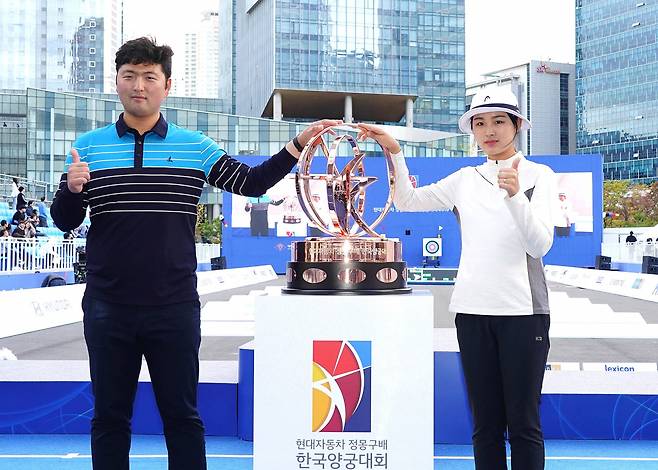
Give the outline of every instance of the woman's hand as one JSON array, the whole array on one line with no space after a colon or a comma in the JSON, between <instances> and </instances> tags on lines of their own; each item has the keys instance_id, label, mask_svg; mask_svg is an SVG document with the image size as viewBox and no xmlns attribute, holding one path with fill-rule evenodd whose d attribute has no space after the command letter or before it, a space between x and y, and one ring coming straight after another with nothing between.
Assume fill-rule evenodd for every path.
<instances>
[{"instance_id":1,"label":"woman's hand","mask_svg":"<svg viewBox=\"0 0 658 470\"><path fill-rule=\"evenodd\" d=\"M396 154L400 152L401 148L398 141L381 128L375 125L362 123L357 124L352 126L358 129L357 141L364 141L368 138L372 138L392 154Z\"/></svg>"},{"instance_id":2,"label":"woman's hand","mask_svg":"<svg viewBox=\"0 0 658 470\"><path fill-rule=\"evenodd\" d=\"M520 158L516 158L512 163L512 167L499 170L498 177L498 184L500 188L506 190L510 198L519 192L520 188L518 177L518 167L520 162Z\"/></svg>"}]
</instances>

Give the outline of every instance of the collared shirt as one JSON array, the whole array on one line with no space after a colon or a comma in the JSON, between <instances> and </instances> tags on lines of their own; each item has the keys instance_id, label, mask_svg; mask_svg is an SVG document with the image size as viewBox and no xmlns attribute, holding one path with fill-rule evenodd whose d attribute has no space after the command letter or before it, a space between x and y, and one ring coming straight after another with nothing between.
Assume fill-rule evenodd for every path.
<instances>
[{"instance_id":1,"label":"collared shirt","mask_svg":"<svg viewBox=\"0 0 658 470\"><path fill-rule=\"evenodd\" d=\"M167 122L162 116L151 130L143 134L127 126L122 114L116 123L84 134L74 144L82 162L88 162L91 178L79 194L69 192L64 172L51 207L52 220L63 231L73 230L82 223L89 207L91 223L87 237L87 280L86 295L110 302L141 305L162 305L197 299L196 281L195 228L198 202L205 182L225 190L247 196L259 196L290 172L297 160L284 149L260 165L252 168L230 157L211 139L201 133L188 130ZM70 154L66 158L65 172L72 161Z\"/></svg>"}]
</instances>

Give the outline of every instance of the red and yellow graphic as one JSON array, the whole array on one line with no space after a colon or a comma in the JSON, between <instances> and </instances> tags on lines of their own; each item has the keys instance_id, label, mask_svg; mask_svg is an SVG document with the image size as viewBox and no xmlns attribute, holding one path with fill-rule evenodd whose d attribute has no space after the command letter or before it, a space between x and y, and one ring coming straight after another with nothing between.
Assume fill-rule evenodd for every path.
<instances>
[{"instance_id":1,"label":"red and yellow graphic","mask_svg":"<svg viewBox=\"0 0 658 470\"><path fill-rule=\"evenodd\" d=\"M313 380L312 419L312 431L317 432L371 432L371 341L337 341L314 341L312 373Z\"/></svg>"}]
</instances>

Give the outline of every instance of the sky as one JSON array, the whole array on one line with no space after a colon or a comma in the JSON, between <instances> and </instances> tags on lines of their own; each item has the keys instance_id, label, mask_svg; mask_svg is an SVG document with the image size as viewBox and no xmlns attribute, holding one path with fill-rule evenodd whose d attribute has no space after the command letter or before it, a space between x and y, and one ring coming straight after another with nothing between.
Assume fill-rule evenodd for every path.
<instances>
[{"instance_id":1,"label":"sky","mask_svg":"<svg viewBox=\"0 0 658 470\"><path fill-rule=\"evenodd\" d=\"M479 81L479 75L528 62L531 59L575 63L575 0L465 0L465 72L467 85Z\"/></svg>"},{"instance_id":2,"label":"sky","mask_svg":"<svg viewBox=\"0 0 658 470\"><path fill-rule=\"evenodd\" d=\"M467 84L479 81L481 74L524 63L531 59L575 63L575 0L465 0L465 49L466 53L465 72ZM167 43L177 51L181 51L183 34L188 31L187 25L193 25L203 9L213 9L221 0L196 0L184 2L177 0L126 0L124 4L126 32L131 36L150 34L155 36L159 43Z\"/></svg>"}]
</instances>

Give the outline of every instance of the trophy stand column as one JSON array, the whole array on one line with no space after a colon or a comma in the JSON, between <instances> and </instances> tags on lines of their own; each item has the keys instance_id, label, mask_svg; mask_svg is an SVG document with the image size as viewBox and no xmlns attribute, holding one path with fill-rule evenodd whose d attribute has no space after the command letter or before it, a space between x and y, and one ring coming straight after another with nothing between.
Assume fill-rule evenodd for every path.
<instances>
[{"instance_id":1,"label":"trophy stand column","mask_svg":"<svg viewBox=\"0 0 658 470\"><path fill-rule=\"evenodd\" d=\"M271 295L257 298L254 362L254 470L286 469L354 468L358 469L387 468L393 470L429 470L433 468L433 300L428 291L415 291L409 295L359 296Z\"/></svg>"}]
</instances>

